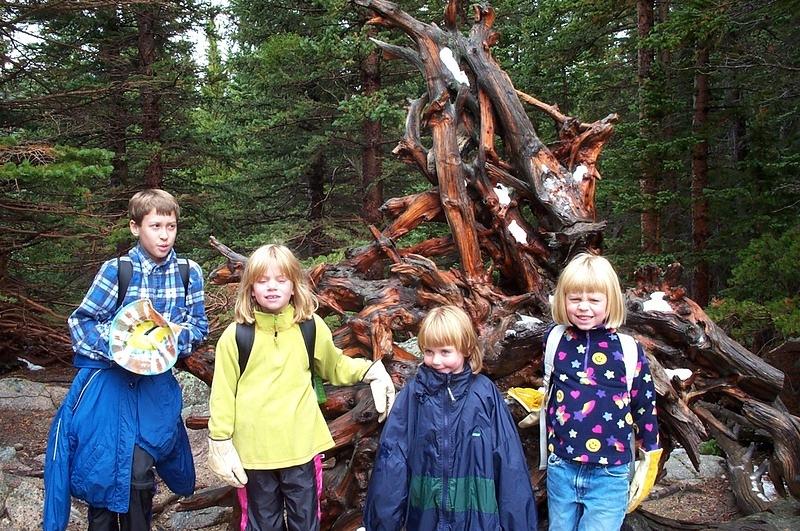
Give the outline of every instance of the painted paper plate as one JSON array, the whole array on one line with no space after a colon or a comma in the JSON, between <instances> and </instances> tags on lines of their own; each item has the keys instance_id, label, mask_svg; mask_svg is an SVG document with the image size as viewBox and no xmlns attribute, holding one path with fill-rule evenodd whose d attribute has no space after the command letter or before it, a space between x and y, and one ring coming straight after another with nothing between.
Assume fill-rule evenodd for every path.
<instances>
[{"instance_id":1,"label":"painted paper plate","mask_svg":"<svg viewBox=\"0 0 800 531\"><path fill-rule=\"evenodd\" d=\"M121 307L112 321L109 344L110 354L113 360L125 369L137 374L146 375L154 375L164 373L174 365L178 358L177 337L181 327L169 323L163 316L154 309L149 299L140 299Z\"/></svg>"}]
</instances>

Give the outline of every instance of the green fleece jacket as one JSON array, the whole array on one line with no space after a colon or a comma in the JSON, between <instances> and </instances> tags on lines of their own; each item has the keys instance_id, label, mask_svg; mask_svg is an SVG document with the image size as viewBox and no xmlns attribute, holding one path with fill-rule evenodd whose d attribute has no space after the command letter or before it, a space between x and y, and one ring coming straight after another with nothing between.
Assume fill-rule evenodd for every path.
<instances>
[{"instance_id":1,"label":"green fleece jacket","mask_svg":"<svg viewBox=\"0 0 800 531\"><path fill-rule=\"evenodd\" d=\"M294 323L294 308L290 305L279 314L255 313L256 329L253 347L244 375L240 375L234 323L228 326L217 343L215 367L210 399L209 436L217 441L232 438L244 469L276 469L307 463L317 454L335 445L320 410L311 383L307 353L299 325ZM371 364L369 360L346 357L334 344L330 330L319 316L315 315L316 327L315 354L314 358L316 374L335 385L350 385L360 381Z\"/></svg>"}]
</instances>

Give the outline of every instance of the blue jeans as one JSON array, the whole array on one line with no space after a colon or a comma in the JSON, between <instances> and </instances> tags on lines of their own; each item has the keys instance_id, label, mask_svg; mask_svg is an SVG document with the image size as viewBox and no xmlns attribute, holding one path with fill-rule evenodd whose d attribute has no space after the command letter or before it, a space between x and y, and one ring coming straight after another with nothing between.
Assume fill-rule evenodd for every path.
<instances>
[{"instance_id":1,"label":"blue jeans","mask_svg":"<svg viewBox=\"0 0 800 531\"><path fill-rule=\"evenodd\" d=\"M628 501L629 475L629 464L607 466L588 464L567 461L552 453L548 456L547 477L549 531L610 531L619 530L625 517Z\"/></svg>"}]
</instances>

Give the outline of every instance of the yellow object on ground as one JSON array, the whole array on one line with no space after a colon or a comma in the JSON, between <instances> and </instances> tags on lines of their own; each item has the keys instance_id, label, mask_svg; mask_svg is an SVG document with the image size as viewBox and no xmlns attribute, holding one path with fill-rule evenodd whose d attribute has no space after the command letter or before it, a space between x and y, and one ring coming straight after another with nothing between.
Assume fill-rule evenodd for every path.
<instances>
[{"instance_id":1,"label":"yellow object on ground","mask_svg":"<svg viewBox=\"0 0 800 531\"><path fill-rule=\"evenodd\" d=\"M540 389L516 387L508 389L508 396L517 401L529 414L518 423L519 428L527 428L538 424L541 410L544 398L544 392Z\"/></svg>"},{"instance_id":2,"label":"yellow object on ground","mask_svg":"<svg viewBox=\"0 0 800 531\"><path fill-rule=\"evenodd\" d=\"M659 463L662 452L662 449L658 449L647 452L641 452L641 458L636 460L634 475L629 490L629 499L627 513L634 511L647 497L655 482L659 467Z\"/></svg>"}]
</instances>

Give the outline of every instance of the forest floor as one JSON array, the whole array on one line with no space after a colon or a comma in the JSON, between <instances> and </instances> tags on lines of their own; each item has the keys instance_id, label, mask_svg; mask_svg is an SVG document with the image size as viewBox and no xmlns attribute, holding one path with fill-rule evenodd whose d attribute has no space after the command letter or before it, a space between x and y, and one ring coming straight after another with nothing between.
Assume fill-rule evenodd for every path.
<instances>
[{"instance_id":1,"label":"forest floor","mask_svg":"<svg viewBox=\"0 0 800 531\"><path fill-rule=\"evenodd\" d=\"M642 509L651 515L693 524L692 528L713 528L742 517L738 510L726 476L722 475L689 481L671 478L669 473L655 487L649 500L642 505ZM0 447L13 446L17 449L17 459L32 470L41 469L41 457L45 451L47 436L53 412L43 411L18 411L4 410L0 416ZM16 377L47 384L69 385L75 372L71 367L53 367L40 371L17 370L0 375L0 378Z\"/></svg>"}]
</instances>

